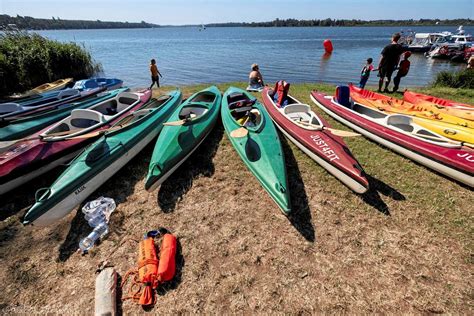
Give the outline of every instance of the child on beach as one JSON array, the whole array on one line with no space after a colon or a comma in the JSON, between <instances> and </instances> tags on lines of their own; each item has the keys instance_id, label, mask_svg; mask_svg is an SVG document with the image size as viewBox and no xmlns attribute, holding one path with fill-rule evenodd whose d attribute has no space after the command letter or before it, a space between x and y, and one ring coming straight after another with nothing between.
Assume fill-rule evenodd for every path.
<instances>
[{"instance_id":1,"label":"child on beach","mask_svg":"<svg viewBox=\"0 0 474 316\"><path fill-rule=\"evenodd\" d=\"M359 88L365 88L365 86L370 76L370 72L374 70L374 68L372 64L373 60L372 58L368 58L367 61L366 65L362 68L361 72L361 76L359 86Z\"/></svg>"},{"instance_id":2,"label":"child on beach","mask_svg":"<svg viewBox=\"0 0 474 316\"><path fill-rule=\"evenodd\" d=\"M151 59L150 69L152 82L149 88L150 89L152 89L153 86L156 82L156 84L159 89L160 85L159 82L159 78L158 76L162 77L162 76L157 67L155 59Z\"/></svg>"},{"instance_id":3,"label":"child on beach","mask_svg":"<svg viewBox=\"0 0 474 316\"><path fill-rule=\"evenodd\" d=\"M403 54L404 58L400 63L398 69L398 71L393 81L394 85L393 92L397 92L398 90L401 78L406 76L408 74L410 67L410 61L407 59L411 56L411 52L408 51Z\"/></svg>"}]
</instances>

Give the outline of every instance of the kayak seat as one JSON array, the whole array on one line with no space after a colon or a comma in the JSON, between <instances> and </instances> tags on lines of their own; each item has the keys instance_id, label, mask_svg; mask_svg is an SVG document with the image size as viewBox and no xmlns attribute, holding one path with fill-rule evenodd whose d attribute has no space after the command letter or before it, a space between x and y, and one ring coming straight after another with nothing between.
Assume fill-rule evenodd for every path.
<instances>
[{"instance_id":1,"label":"kayak seat","mask_svg":"<svg viewBox=\"0 0 474 316\"><path fill-rule=\"evenodd\" d=\"M16 103L2 103L0 107L0 115L6 114L8 113L15 112L23 110L23 107L20 105Z\"/></svg>"},{"instance_id":2,"label":"kayak seat","mask_svg":"<svg viewBox=\"0 0 474 316\"><path fill-rule=\"evenodd\" d=\"M70 123L73 127L80 128L86 128L97 124L102 123L107 121L103 114L99 112L93 110L87 109L75 109L71 112Z\"/></svg>"},{"instance_id":3,"label":"kayak seat","mask_svg":"<svg viewBox=\"0 0 474 316\"><path fill-rule=\"evenodd\" d=\"M216 95L212 93L208 92L202 92L204 93L199 93L196 97L191 100L191 102L198 102L213 103L216 97Z\"/></svg>"},{"instance_id":4,"label":"kayak seat","mask_svg":"<svg viewBox=\"0 0 474 316\"><path fill-rule=\"evenodd\" d=\"M410 133L414 131L414 128L412 124L412 119L409 117L401 115L391 115L387 117L387 125L392 126L393 126L402 130Z\"/></svg>"}]
</instances>

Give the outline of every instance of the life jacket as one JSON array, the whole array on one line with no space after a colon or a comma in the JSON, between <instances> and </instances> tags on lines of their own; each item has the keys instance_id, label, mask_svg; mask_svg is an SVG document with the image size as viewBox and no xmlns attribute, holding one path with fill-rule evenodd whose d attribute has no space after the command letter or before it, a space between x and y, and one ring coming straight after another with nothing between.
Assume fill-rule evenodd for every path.
<instances>
[{"instance_id":1,"label":"life jacket","mask_svg":"<svg viewBox=\"0 0 474 316\"><path fill-rule=\"evenodd\" d=\"M282 107L287 98L290 86L290 84L283 80L281 80L276 83L274 88L273 90L274 92L273 99L275 103L278 107Z\"/></svg>"},{"instance_id":2,"label":"life jacket","mask_svg":"<svg viewBox=\"0 0 474 316\"><path fill-rule=\"evenodd\" d=\"M122 282L122 288L127 281L129 275L138 275L138 279L135 277L129 291L130 296L123 298L123 300L131 298L138 302L140 305L147 306L154 304L154 291L160 283L172 280L175 274L176 268L175 260L177 248L177 241L175 236L169 233L163 234L160 250L160 258L158 259L155 247L155 236L159 234L151 235L148 233L139 245L138 260L138 268L133 270L128 271ZM144 285L144 290L140 293L142 289L142 285ZM139 289L133 292L134 287Z\"/></svg>"}]
</instances>

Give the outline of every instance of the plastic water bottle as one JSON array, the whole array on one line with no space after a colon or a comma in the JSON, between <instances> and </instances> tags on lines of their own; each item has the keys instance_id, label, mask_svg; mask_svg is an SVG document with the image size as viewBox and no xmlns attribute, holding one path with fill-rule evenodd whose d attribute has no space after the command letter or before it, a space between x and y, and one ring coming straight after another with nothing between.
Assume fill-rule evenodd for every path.
<instances>
[{"instance_id":1,"label":"plastic water bottle","mask_svg":"<svg viewBox=\"0 0 474 316\"><path fill-rule=\"evenodd\" d=\"M111 213L116 209L116 205L113 199L104 197L101 197L93 201L86 203L82 209L82 211L85 215L85 218L88 222L89 226L94 228L92 232L86 237L81 240L79 244L79 250L83 253L87 253L94 245L97 240L106 235L109 231L108 224Z\"/></svg>"},{"instance_id":2,"label":"plastic water bottle","mask_svg":"<svg viewBox=\"0 0 474 316\"><path fill-rule=\"evenodd\" d=\"M107 223L103 222L94 228L94 229L88 236L81 240L79 244L79 248L82 253L86 253L93 247L97 240L104 236L109 232L108 225Z\"/></svg>"},{"instance_id":3,"label":"plastic water bottle","mask_svg":"<svg viewBox=\"0 0 474 316\"><path fill-rule=\"evenodd\" d=\"M108 223L111 213L116 209L116 205L113 199L104 197L101 197L93 201L86 203L82 209L82 211L85 215L85 218L88 222L91 227L97 227L100 223L104 222Z\"/></svg>"}]
</instances>

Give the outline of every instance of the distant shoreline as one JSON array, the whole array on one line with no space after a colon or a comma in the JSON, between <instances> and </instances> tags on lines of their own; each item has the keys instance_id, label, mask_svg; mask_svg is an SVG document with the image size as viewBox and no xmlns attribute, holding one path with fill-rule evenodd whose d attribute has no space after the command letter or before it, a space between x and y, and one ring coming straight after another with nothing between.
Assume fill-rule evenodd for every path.
<instances>
[{"instance_id":1,"label":"distant shoreline","mask_svg":"<svg viewBox=\"0 0 474 316\"><path fill-rule=\"evenodd\" d=\"M373 27L390 26L397 27L442 26L474 26L474 20L470 19L448 19L450 20L436 19L402 20L367 20L333 19L309 20L285 19L278 19L266 22L239 22L217 23L200 24L178 25L161 25L150 23L144 21L138 22L116 22L96 20L97 21L83 20L64 20L59 18L46 19L18 16L14 17L7 15L0 15L0 30L68 30L91 29L123 29L146 28L194 27L198 28L207 27L279 27Z\"/></svg>"}]
</instances>

